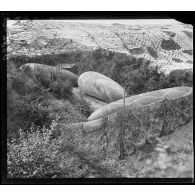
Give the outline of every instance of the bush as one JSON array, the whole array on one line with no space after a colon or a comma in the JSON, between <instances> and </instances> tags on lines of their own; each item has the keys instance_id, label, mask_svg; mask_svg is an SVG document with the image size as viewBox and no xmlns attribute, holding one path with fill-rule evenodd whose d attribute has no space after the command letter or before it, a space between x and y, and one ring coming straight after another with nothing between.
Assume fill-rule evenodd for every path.
<instances>
[{"instance_id":1,"label":"bush","mask_svg":"<svg viewBox=\"0 0 195 195\"><path fill-rule=\"evenodd\" d=\"M31 79L18 69L14 66L13 62L8 64L7 95L7 122L8 138L12 137L17 136L18 130L19 128L23 128L25 130L29 128L33 124L36 126L50 125L51 120L49 117L49 112L46 107L42 106L40 103L45 100L49 98L48 92L41 87L38 83L35 83L35 80Z\"/></svg>"},{"instance_id":2,"label":"bush","mask_svg":"<svg viewBox=\"0 0 195 195\"><path fill-rule=\"evenodd\" d=\"M18 139L13 139L7 142L7 162L8 178L39 178L74 177L85 177L87 173L88 169L87 165L82 163L77 157L72 155L69 151L63 149L63 145L59 140L50 138L55 129L57 122L58 121L54 120L49 128L35 129L32 126L29 131L25 133L24 131L20 129Z\"/></svg>"},{"instance_id":3,"label":"bush","mask_svg":"<svg viewBox=\"0 0 195 195\"><path fill-rule=\"evenodd\" d=\"M187 78L185 74L176 74L179 78L177 80L173 74L166 76L162 73L158 74L158 69L153 69L149 70L149 66L150 62L143 58L137 58L120 53L113 52L99 48L99 49L92 51L78 52L74 52L70 54L49 55L41 56L30 59L31 58L25 59L24 57L16 58L14 62L17 64L22 63L34 62L46 64L55 65L58 63L75 63L77 67L77 71L76 74L79 75L87 71L95 71L105 75L117 82L123 87L126 85L126 90L128 93L128 95L143 93L147 91L156 90L169 87L173 87L183 85L192 86L192 74L188 74L189 78ZM163 40L161 45L164 45L165 49L169 50L170 48L174 49L178 49L179 47L174 41L170 39L171 40ZM151 47L148 47L148 50L153 57L156 58L158 57ZM60 86L57 90L58 98L60 95ZM191 53L190 50L184 50L184 52ZM47 79L46 81L42 81L47 87ZM133 74L136 73L136 76Z\"/></svg>"},{"instance_id":4,"label":"bush","mask_svg":"<svg viewBox=\"0 0 195 195\"><path fill-rule=\"evenodd\" d=\"M43 126L47 126L49 125L51 121L50 120L49 113L47 109L48 108L43 107L40 103L38 99L36 99L29 103L26 103L22 105L19 105L18 110L18 116L22 119L25 125L24 126L25 130L27 127L28 129L30 125L33 124L38 127L38 126L43 127Z\"/></svg>"},{"instance_id":5,"label":"bush","mask_svg":"<svg viewBox=\"0 0 195 195\"><path fill-rule=\"evenodd\" d=\"M126 88L127 95L132 95L160 89L179 86L184 85L188 86L192 86L192 74L185 70L176 70L167 75L163 73L159 73L158 67L149 67L150 61L143 58L137 58L123 54L107 51L102 50L104 49L99 49L96 51L83 53L80 57L79 61L78 70L78 75L86 71L96 71L109 77L120 84L121 86ZM149 52L155 58L159 57L151 47L148 47ZM167 47L177 47L174 42L168 41L169 45L168 43Z\"/></svg>"},{"instance_id":6,"label":"bush","mask_svg":"<svg viewBox=\"0 0 195 195\"><path fill-rule=\"evenodd\" d=\"M181 49L181 46L177 44L174 40L171 39L167 40L163 39L161 43L161 45L162 49L170 51L168 50L177 50Z\"/></svg>"},{"instance_id":7,"label":"bush","mask_svg":"<svg viewBox=\"0 0 195 195\"><path fill-rule=\"evenodd\" d=\"M158 58L158 54L157 53L153 48L148 46L147 48L149 53L150 53L150 55L156 59Z\"/></svg>"},{"instance_id":8,"label":"bush","mask_svg":"<svg viewBox=\"0 0 195 195\"><path fill-rule=\"evenodd\" d=\"M50 116L49 115L50 113L47 107L45 107L40 103L42 103L40 97L36 97L36 92L34 95L30 95L26 97L21 96L16 93L12 92L11 97L8 98L7 113L8 113L7 122L8 126L7 127L8 133L8 137L13 137L17 136L19 127L20 128L24 128L22 129L27 130L32 124L36 126L36 127L40 126L41 127L46 126L47 128L51 122ZM14 97L14 101L12 103L11 101ZM46 101L46 97L44 97L44 101Z\"/></svg>"},{"instance_id":9,"label":"bush","mask_svg":"<svg viewBox=\"0 0 195 195\"><path fill-rule=\"evenodd\" d=\"M188 31L183 31L191 40L193 37L193 33Z\"/></svg>"},{"instance_id":10,"label":"bush","mask_svg":"<svg viewBox=\"0 0 195 195\"><path fill-rule=\"evenodd\" d=\"M189 166L190 159L182 159L181 155L174 151L171 150L174 150L161 141L161 143L159 143L155 144L153 154L154 158L150 157L146 162L146 163L145 167L141 170L140 175L141 177L150 178L191 178L193 174L191 169Z\"/></svg>"},{"instance_id":11,"label":"bush","mask_svg":"<svg viewBox=\"0 0 195 195\"><path fill-rule=\"evenodd\" d=\"M7 79L8 77L7 84L8 82L10 86L11 84L11 88L17 92L17 93L21 95L25 95L30 93L38 88L38 84L36 80L33 78L29 78L31 77L23 73L20 69L16 69L13 71L13 68L12 70L13 72L9 72L8 71Z\"/></svg>"},{"instance_id":12,"label":"bush","mask_svg":"<svg viewBox=\"0 0 195 195\"><path fill-rule=\"evenodd\" d=\"M52 91L54 96L57 98L61 99L63 98L67 99L72 95L72 91L73 87L70 81L66 80L67 81L58 80L57 81L53 81L50 85L50 91Z\"/></svg>"},{"instance_id":13,"label":"bush","mask_svg":"<svg viewBox=\"0 0 195 195\"><path fill-rule=\"evenodd\" d=\"M85 100L82 93L80 93L80 97L79 98L77 97L72 98L71 101L80 112L84 114L84 116L89 117L92 112L92 110L90 106Z\"/></svg>"},{"instance_id":14,"label":"bush","mask_svg":"<svg viewBox=\"0 0 195 195\"><path fill-rule=\"evenodd\" d=\"M49 88L49 87L52 82L51 78L50 77L50 73L47 71L43 69L38 69L38 71L35 76L39 83L45 88Z\"/></svg>"},{"instance_id":15,"label":"bush","mask_svg":"<svg viewBox=\"0 0 195 195\"><path fill-rule=\"evenodd\" d=\"M184 50L181 52L186 53L190 55L193 55L193 50Z\"/></svg>"},{"instance_id":16,"label":"bush","mask_svg":"<svg viewBox=\"0 0 195 195\"><path fill-rule=\"evenodd\" d=\"M193 72L185 70L175 70L173 71L168 75L166 79L167 79L167 82L169 82L171 86L180 86L185 85L183 86L188 86L192 87L193 85Z\"/></svg>"}]
</instances>

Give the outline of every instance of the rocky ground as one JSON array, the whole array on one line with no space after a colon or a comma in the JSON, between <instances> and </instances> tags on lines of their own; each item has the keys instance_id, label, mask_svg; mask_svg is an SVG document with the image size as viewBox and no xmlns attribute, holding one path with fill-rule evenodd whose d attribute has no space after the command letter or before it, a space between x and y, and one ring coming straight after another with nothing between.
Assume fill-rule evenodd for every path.
<instances>
[{"instance_id":1,"label":"rocky ground","mask_svg":"<svg viewBox=\"0 0 195 195\"><path fill-rule=\"evenodd\" d=\"M127 25L115 23L113 24L96 24L72 23L60 20L34 20L32 21L22 21L8 26L8 37L7 35L8 51L13 55L18 56L22 55L30 57L51 54L57 54L78 51L88 51L100 48L112 51L145 58L150 60L152 65L158 65L162 71L169 73L171 71L175 69L193 69L193 50L192 39L193 29L191 25L186 25L181 23L152 25Z\"/></svg>"}]
</instances>

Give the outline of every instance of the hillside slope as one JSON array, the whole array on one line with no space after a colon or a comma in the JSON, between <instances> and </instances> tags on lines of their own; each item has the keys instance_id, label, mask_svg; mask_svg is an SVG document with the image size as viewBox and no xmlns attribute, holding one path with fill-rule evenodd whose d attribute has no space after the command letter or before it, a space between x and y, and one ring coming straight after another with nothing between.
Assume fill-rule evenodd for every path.
<instances>
[{"instance_id":1,"label":"hillside slope","mask_svg":"<svg viewBox=\"0 0 195 195\"><path fill-rule=\"evenodd\" d=\"M163 178L163 177L170 178L193 178L193 155L194 155L192 139L193 133L193 121L190 122L176 129L175 132L169 135L161 137L161 143L153 150L149 147L145 146L143 150L136 153L129 157L123 164L126 168L123 174L128 177L133 177L138 176L136 177ZM134 171L132 173L132 166Z\"/></svg>"},{"instance_id":2,"label":"hillside slope","mask_svg":"<svg viewBox=\"0 0 195 195\"><path fill-rule=\"evenodd\" d=\"M24 21L8 27L8 52L12 52L12 55L18 56L22 55L30 57L51 54L56 54L67 53L77 51L91 51L100 48L119 53L123 53L137 57L142 57L150 60L151 64L159 66L161 70L167 73L175 69L193 69L193 46L192 41L193 27L190 25L186 25L181 23L152 25L127 25L115 23L113 24L96 24L72 23L61 20L35 20L33 21Z\"/></svg>"}]
</instances>

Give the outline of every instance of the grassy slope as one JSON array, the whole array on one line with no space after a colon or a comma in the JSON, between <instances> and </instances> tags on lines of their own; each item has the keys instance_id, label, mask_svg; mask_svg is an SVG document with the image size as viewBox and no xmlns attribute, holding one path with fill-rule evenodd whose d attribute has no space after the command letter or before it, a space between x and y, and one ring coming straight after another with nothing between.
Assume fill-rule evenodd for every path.
<instances>
[{"instance_id":1,"label":"grassy slope","mask_svg":"<svg viewBox=\"0 0 195 195\"><path fill-rule=\"evenodd\" d=\"M176 177L174 178L183 177L193 177L193 143L192 145L193 139L193 121L190 121L189 123L176 129L174 133L168 135L161 138L162 141L159 147L154 150L149 146L145 146L144 150L137 152L121 163L126 169L123 173L128 177ZM166 150L163 148L167 148Z\"/></svg>"}]
</instances>

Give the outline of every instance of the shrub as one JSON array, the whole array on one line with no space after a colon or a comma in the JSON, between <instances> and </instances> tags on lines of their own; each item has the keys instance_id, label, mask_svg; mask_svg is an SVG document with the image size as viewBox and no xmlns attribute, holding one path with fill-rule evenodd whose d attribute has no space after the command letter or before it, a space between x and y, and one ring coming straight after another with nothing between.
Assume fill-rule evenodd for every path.
<instances>
[{"instance_id":1,"label":"shrub","mask_svg":"<svg viewBox=\"0 0 195 195\"><path fill-rule=\"evenodd\" d=\"M159 73L158 67L149 67L150 61L143 58L137 58L123 54L112 52L106 51L101 50L103 49L99 49L93 52L83 53L80 57L80 61L78 67L78 73L80 74L86 71L96 71L105 75L109 77L120 84L121 86L126 88L126 92L130 95L136 94L143 93L148 91L157 90L164 88L179 86L184 85L188 86L192 86L192 74L186 71L187 70L182 71L178 70L174 71L168 75L163 74L165 73ZM177 49L179 47L172 41L168 40L168 45L165 46L169 48L173 47ZM148 47L148 50L153 57L156 58L158 57L157 53L150 47ZM183 72L181 73L175 73L177 72ZM162 43L165 44L165 42Z\"/></svg>"},{"instance_id":2,"label":"shrub","mask_svg":"<svg viewBox=\"0 0 195 195\"><path fill-rule=\"evenodd\" d=\"M39 102L44 100L47 96L45 92L43 91L42 87L38 85L34 79L30 79L29 76L25 75L20 69L16 68L14 64L8 60L7 75L7 123L8 137L12 136L16 136L17 134L18 129L23 127L25 129L29 127L32 123L38 126L41 126L46 125L51 122L49 118L49 114L48 112L44 107L38 106Z\"/></svg>"},{"instance_id":3,"label":"shrub","mask_svg":"<svg viewBox=\"0 0 195 195\"><path fill-rule=\"evenodd\" d=\"M166 79L168 80L166 81L170 83L170 87L179 86L183 86L181 85L188 86L192 87L193 85L193 73L191 71L183 70L175 70L173 71L168 75Z\"/></svg>"},{"instance_id":4,"label":"shrub","mask_svg":"<svg viewBox=\"0 0 195 195\"><path fill-rule=\"evenodd\" d=\"M181 49L181 46L177 44L174 40L171 39L167 40L163 39L161 43L161 45L162 49L167 50L176 50Z\"/></svg>"},{"instance_id":5,"label":"shrub","mask_svg":"<svg viewBox=\"0 0 195 195\"><path fill-rule=\"evenodd\" d=\"M24 125L24 129L29 128L30 125L33 124L36 126L41 126L39 127L47 126L49 125L51 121L50 120L49 113L47 109L48 108L43 107L40 103L38 99L36 99L29 103L24 103L23 105L19 105L18 108L18 115L22 120L23 118Z\"/></svg>"},{"instance_id":6,"label":"shrub","mask_svg":"<svg viewBox=\"0 0 195 195\"><path fill-rule=\"evenodd\" d=\"M191 40L193 37L193 33L188 31L183 31Z\"/></svg>"},{"instance_id":7,"label":"shrub","mask_svg":"<svg viewBox=\"0 0 195 195\"><path fill-rule=\"evenodd\" d=\"M172 58L172 60L178 63L180 63L184 61L177 58Z\"/></svg>"},{"instance_id":8,"label":"shrub","mask_svg":"<svg viewBox=\"0 0 195 195\"><path fill-rule=\"evenodd\" d=\"M25 83L25 79L20 77L15 77L17 78L13 78L12 83L12 88L18 93L22 95L25 95L26 93L25 86L24 88Z\"/></svg>"},{"instance_id":9,"label":"shrub","mask_svg":"<svg viewBox=\"0 0 195 195\"><path fill-rule=\"evenodd\" d=\"M165 32L168 36L175 37L176 33L175 33L171 31L162 31Z\"/></svg>"},{"instance_id":10,"label":"shrub","mask_svg":"<svg viewBox=\"0 0 195 195\"><path fill-rule=\"evenodd\" d=\"M186 53L190 55L193 55L193 50L184 50L181 52Z\"/></svg>"},{"instance_id":11,"label":"shrub","mask_svg":"<svg viewBox=\"0 0 195 195\"><path fill-rule=\"evenodd\" d=\"M161 141L161 142L156 144L154 148L153 154L153 158L150 157L146 162L146 166L142 169L140 177L151 178L188 178L192 177L193 174L190 167L189 166L189 159L182 159L180 155L171 148Z\"/></svg>"},{"instance_id":12,"label":"shrub","mask_svg":"<svg viewBox=\"0 0 195 195\"><path fill-rule=\"evenodd\" d=\"M17 93L12 93L12 98L17 98L13 100L15 101L10 103L10 97L8 101L7 111L8 115L7 120L8 127L7 125L8 134L8 138L9 137L17 136L18 130L19 128L23 128L25 132L32 124L36 126L36 127L40 126L41 127L46 126L47 128L51 122L50 115L49 117L50 112L49 112L48 108L43 106L38 98L38 97L29 96L28 98L19 96Z\"/></svg>"},{"instance_id":13,"label":"shrub","mask_svg":"<svg viewBox=\"0 0 195 195\"><path fill-rule=\"evenodd\" d=\"M25 133L22 129L19 132L19 138L7 142L7 164L8 178L41 178L72 177L85 177L87 173L88 169L87 165L82 163L76 156L73 156L71 152L67 150L63 150L63 145L59 140L50 138L55 128L58 120L54 120L49 128L35 129L32 126L29 131Z\"/></svg>"},{"instance_id":14,"label":"shrub","mask_svg":"<svg viewBox=\"0 0 195 195\"><path fill-rule=\"evenodd\" d=\"M50 73L47 71L43 69L42 71L42 69L38 69L38 72L36 74L36 78L43 87L48 88L49 88L49 87L52 82L51 78L50 77Z\"/></svg>"},{"instance_id":15,"label":"shrub","mask_svg":"<svg viewBox=\"0 0 195 195\"><path fill-rule=\"evenodd\" d=\"M148 46L147 48L149 53L150 53L150 55L156 59L158 58L158 54L157 53L153 48Z\"/></svg>"},{"instance_id":16,"label":"shrub","mask_svg":"<svg viewBox=\"0 0 195 195\"><path fill-rule=\"evenodd\" d=\"M77 97L73 97L71 100L71 101L80 112L84 114L84 116L89 117L92 112L92 110L90 106L86 101L84 98L82 93L80 93L80 97L79 98Z\"/></svg>"},{"instance_id":17,"label":"shrub","mask_svg":"<svg viewBox=\"0 0 195 195\"><path fill-rule=\"evenodd\" d=\"M146 51L141 47L139 48L130 49L128 50L132 53L131 54L135 55L133 54L142 54Z\"/></svg>"},{"instance_id":18,"label":"shrub","mask_svg":"<svg viewBox=\"0 0 195 195\"><path fill-rule=\"evenodd\" d=\"M25 74L19 69L8 69L9 73L8 71L7 78L8 78L7 83L9 83L10 84L12 89L16 91L17 93L21 95L25 95L31 93L34 89L38 87L37 81L35 79L28 77L30 76Z\"/></svg>"},{"instance_id":19,"label":"shrub","mask_svg":"<svg viewBox=\"0 0 195 195\"><path fill-rule=\"evenodd\" d=\"M63 98L67 99L71 96L73 87L70 81L66 80L67 81L58 80L57 81L53 81L50 85L50 91L52 91L54 96L57 98L61 99Z\"/></svg>"}]
</instances>

